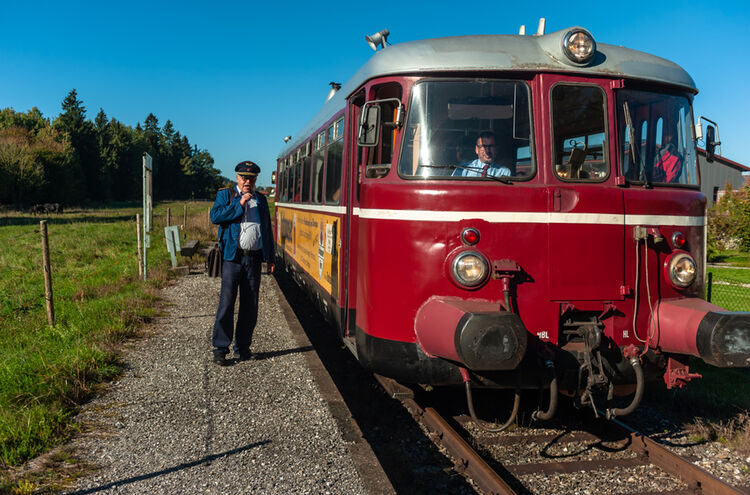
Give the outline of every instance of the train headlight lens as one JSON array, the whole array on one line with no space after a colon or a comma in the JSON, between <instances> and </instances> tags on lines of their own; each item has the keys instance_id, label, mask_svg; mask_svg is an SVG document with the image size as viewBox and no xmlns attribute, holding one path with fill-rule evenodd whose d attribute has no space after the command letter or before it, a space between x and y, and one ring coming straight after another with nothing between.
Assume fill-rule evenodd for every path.
<instances>
[{"instance_id":1,"label":"train headlight lens","mask_svg":"<svg viewBox=\"0 0 750 495\"><path fill-rule=\"evenodd\" d=\"M485 281L489 272L488 265L484 257L475 252L467 251L458 255L453 262L452 267L452 275L458 284L467 287L476 287Z\"/></svg>"},{"instance_id":2,"label":"train headlight lens","mask_svg":"<svg viewBox=\"0 0 750 495\"><path fill-rule=\"evenodd\" d=\"M684 288L689 286L695 281L696 275L696 265L694 260L688 253L681 253L676 255L669 261L668 268L668 273L670 281L673 285L679 288Z\"/></svg>"},{"instance_id":3,"label":"train headlight lens","mask_svg":"<svg viewBox=\"0 0 750 495\"><path fill-rule=\"evenodd\" d=\"M596 44L590 33L582 29L578 29L568 32L563 40L563 48L566 55L573 63L582 64L591 60L596 50Z\"/></svg>"}]
</instances>

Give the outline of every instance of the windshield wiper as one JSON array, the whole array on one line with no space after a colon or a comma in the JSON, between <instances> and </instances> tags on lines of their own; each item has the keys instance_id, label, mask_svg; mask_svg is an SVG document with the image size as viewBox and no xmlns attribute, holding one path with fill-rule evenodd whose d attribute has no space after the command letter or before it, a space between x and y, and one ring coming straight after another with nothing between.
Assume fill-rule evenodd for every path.
<instances>
[{"instance_id":1,"label":"windshield wiper","mask_svg":"<svg viewBox=\"0 0 750 495\"><path fill-rule=\"evenodd\" d=\"M484 170L483 168L471 167L459 165L452 164L450 165L419 165L419 167L426 168L445 169L449 169L453 170L457 169L468 170L481 174ZM496 176L488 174L480 177L481 178L489 178L496 181L506 184L511 184L513 182L503 176Z\"/></svg>"},{"instance_id":2,"label":"windshield wiper","mask_svg":"<svg viewBox=\"0 0 750 495\"><path fill-rule=\"evenodd\" d=\"M628 143L632 161L633 161L633 166L638 166L639 173L639 177L643 182L645 188L650 188L651 186L647 177L645 167L645 163L641 164L635 143L635 132L629 108L628 102L626 100L623 104L623 108L626 124L629 130L629 141Z\"/></svg>"}]
</instances>

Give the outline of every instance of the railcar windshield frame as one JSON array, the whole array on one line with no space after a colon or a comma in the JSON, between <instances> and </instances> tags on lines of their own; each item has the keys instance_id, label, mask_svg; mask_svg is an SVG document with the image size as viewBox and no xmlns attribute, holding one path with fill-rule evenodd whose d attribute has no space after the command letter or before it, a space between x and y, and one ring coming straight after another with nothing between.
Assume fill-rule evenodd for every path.
<instances>
[{"instance_id":1,"label":"railcar windshield frame","mask_svg":"<svg viewBox=\"0 0 750 495\"><path fill-rule=\"evenodd\" d=\"M646 187L661 186L699 188L700 182L693 122L692 98L684 92L673 92L652 88L638 87L618 89L615 93L618 131L618 149L621 173L629 184Z\"/></svg>"},{"instance_id":2,"label":"railcar windshield frame","mask_svg":"<svg viewBox=\"0 0 750 495\"><path fill-rule=\"evenodd\" d=\"M412 86L397 167L399 176L408 180L423 180L428 179L470 181L524 181L533 178L537 172L531 87L527 79L465 77L439 78L432 77L418 80Z\"/></svg>"}]
</instances>

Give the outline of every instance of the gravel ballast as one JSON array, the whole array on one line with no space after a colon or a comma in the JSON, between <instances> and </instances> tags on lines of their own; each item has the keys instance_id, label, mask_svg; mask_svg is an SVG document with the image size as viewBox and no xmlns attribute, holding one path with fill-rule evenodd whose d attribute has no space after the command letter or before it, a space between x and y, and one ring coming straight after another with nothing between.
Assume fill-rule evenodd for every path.
<instances>
[{"instance_id":1,"label":"gravel ballast","mask_svg":"<svg viewBox=\"0 0 750 495\"><path fill-rule=\"evenodd\" d=\"M311 346L298 344L283 313L275 280L264 274L261 289L259 319L251 349L260 359L222 367L211 362L211 332L218 300L220 280L193 273L181 278L163 291L166 316L157 318L147 337L131 343L124 355L125 372L105 393L85 406L78 417L83 433L72 442L74 450L83 462L97 467L90 475L80 479L69 493L332 493L360 494L368 492L349 450L352 442L344 438L306 363L305 353L315 353Z\"/></svg>"}]
</instances>

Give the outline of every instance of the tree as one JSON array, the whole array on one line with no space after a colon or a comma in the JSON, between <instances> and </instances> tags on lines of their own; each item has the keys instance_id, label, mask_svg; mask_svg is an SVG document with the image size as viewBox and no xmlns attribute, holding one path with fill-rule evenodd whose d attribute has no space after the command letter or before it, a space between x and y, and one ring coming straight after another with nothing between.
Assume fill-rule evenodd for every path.
<instances>
[{"instance_id":1,"label":"tree","mask_svg":"<svg viewBox=\"0 0 750 495\"><path fill-rule=\"evenodd\" d=\"M708 213L708 224L707 235L709 258L713 257L718 251L738 248L744 251L750 251L750 187L745 187L737 191L733 190L731 184L727 183L725 187L725 193L715 204Z\"/></svg>"},{"instance_id":2,"label":"tree","mask_svg":"<svg viewBox=\"0 0 750 495\"><path fill-rule=\"evenodd\" d=\"M106 198L106 193L103 189L100 179L100 172L101 168L98 155L95 129L92 123L85 118L86 109L82 101L78 99L77 92L73 88L62 102L62 112L54 122L54 128L69 139L72 146L76 153L83 175L88 198L99 200Z\"/></svg>"}]
</instances>

